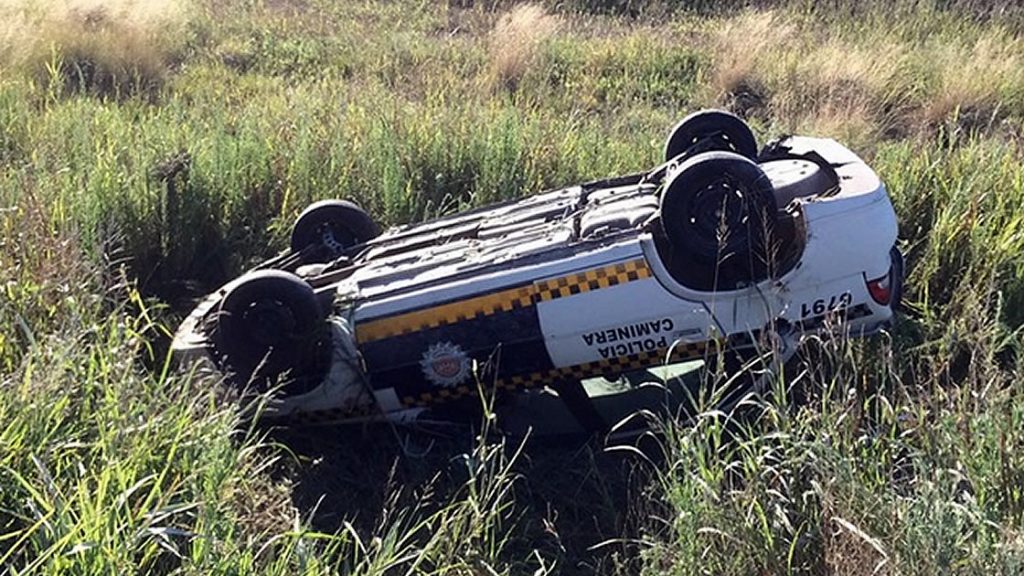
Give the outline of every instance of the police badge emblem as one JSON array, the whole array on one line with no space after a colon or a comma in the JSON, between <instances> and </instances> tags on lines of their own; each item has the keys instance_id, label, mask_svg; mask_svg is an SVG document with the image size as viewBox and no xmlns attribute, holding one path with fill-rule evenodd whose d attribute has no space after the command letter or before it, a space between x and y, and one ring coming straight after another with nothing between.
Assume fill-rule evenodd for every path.
<instances>
[{"instance_id":1,"label":"police badge emblem","mask_svg":"<svg viewBox=\"0 0 1024 576\"><path fill-rule=\"evenodd\" d=\"M445 387L453 387L465 381L470 373L470 360L466 353L456 344L449 342L438 342L431 345L424 353L420 363L423 372L428 381L438 386Z\"/></svg>"}]
</instances>

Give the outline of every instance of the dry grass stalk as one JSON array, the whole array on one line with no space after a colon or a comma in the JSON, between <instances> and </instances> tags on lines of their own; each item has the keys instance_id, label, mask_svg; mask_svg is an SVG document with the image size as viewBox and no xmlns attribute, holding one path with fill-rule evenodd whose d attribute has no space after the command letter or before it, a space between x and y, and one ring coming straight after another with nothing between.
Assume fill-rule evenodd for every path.
<instances>
[{"instance_id":1,"label":"dry grass stalk","mask_svg":"<svg viewBox=\"0 0 1024 576\"><path fill-rule=\"evenodd\" d=\"M0 15L4 24L0 29L0 65L25 69L41 81L76 90L88 90L103 94L118 94L152 90L159 87L165 79L170 63L179 47L185 11L180 2L162 2L158 0L76 0L64 1L0 0Z\"/></svg>"},{"instance_id":2,"label":"dry grass stalk","mask_svg":"<svg viewBox=\"0 0 1024 576\"><path fill-rule=\"evenodd\" d=\"M763 67L765 62L780 50L785 50L795 36L795 28L772 10L746 12L725 22L712 39L712 52L715 56L715 63L708 81L711 99L715 103L733 108L744 114L765 106L768 95Z\"/></svg>"},{"instance_id":3,"label":"dry grass stalk","mask_svg":"<svg viewBox=\"0 0 1024 576\"><path fill-rule=\"evenodd\" d=\"M888 565L890 559L879 541L866 533L855 525L837 516L828 515L825 527L826 540L825 545L825 559L828 573L836 575L868 575L885 576L891 573Z\"/></svg>"},{"instance_id":4,"label":"dry grass stalk","mask_svg":"<svg viewBox=\"0 0 1024 576\"><path fill-rule=\"evenodd\" d=\"M522 79L537 61L543 44L557 33L561 26L561 20L558 16L549 14L538 4L526 3L515 7L500 18L491 34L490 41L492 81L499 87L513 92L517 89Z\"/></svg>"},{"instance_id":5,"label":"dry grass stalk","mask_svg":"<svg viewBox=\"0 0 1024 576\"><path fill-rule=\"evenodd\" d=\"M932 57L938 84L932 96L923 105L921 111L921 122L927 126L938 126L953 118L968 128L981 128L993 123L1004 113L1001 109L1007 95L1019 95L1024 92L1024 43L1019 39L1004 38L1000 33L986 33L969 45L946 44L934 46Z\"/></svg>"},{"instance_id":6,"label":"dry grass stalk","mask_svg":"<svg viewBox=\"0 0 1024 576\"><path fill-rule=\"evenodd\" d=\"M709 78L709 103L730 108L746 116L771 117L786 130L833 134L855 144L867 143L888 129L888 117L907 108L912 95L912 87L908 85L908 48L893 42L876 42L868 45L854 44L840 37L813 38L775 10L745 13L725 21L712 40L715 63Z\"/></svg>"}]
</instances>

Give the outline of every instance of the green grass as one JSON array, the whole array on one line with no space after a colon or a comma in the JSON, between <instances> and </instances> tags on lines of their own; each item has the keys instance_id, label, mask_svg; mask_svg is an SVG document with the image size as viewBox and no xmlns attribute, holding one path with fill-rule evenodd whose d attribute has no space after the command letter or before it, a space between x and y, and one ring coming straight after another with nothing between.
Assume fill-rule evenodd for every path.
<instances>
[{"instance_id":1,"label":"green grass","mask_svg":"<svg viewBox=\"0 0 1024 576\"><path fill-rule=\"evenodd\" d=\"M148 3L106 3L105 11L67 12L57 4L0 2L6 28L0 29L0 423L0 572L21 573L443 573L852 574L1019 573L1024 571L1023 400L1018 391L1024 310L1024 12L1009 2L763 3L567 2L534 12L512 31L494 31L512 4L277 1L187 3L154 13ZM759 400L739 422L710 412L693 423L661 421L659 440L642 446L652 460L591 445L573 448L518 447L462 437L435 445L385 429L280 432L245 428L230 400L207 380L171 371L164 358L168 332L195 299L285 245L291 221L310 201L332 197L355 199L385 224L417 220L569 183L642 169L655 163L670 125L704 106L727 106L747 116L762 140L788 130L836 137L860 152L885 179L900 218L901 246L908 257L907 312L891 333L863 343L838 337L813 344L783 382L804 388L809 399L798 406Z\"/></svg>"}]
</instances>

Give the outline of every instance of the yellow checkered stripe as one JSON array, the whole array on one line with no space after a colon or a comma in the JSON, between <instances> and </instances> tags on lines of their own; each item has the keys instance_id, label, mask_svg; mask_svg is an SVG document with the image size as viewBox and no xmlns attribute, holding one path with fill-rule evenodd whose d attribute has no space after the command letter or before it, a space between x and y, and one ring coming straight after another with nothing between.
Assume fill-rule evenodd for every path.
<instances>
[{"instance_id":1,"label":"yellow checkered stripe","mask_svg":"<svg viewBox=\"0 0 1024 576\"><path fill-rule=\"evenodd\" d=\"M526 374L511 376L499 379L495 383L495 389L513 391L551 385L559 381L571 379L584 379L599 376L616 376L620 374L663 364L667 359L668 349L659 349L640 353ZM442 388L412 396L406 396L401 400L405 406L425 406L477 394L476 386L463 385L449 389ZM703 357L712 343L700 342L698 343L678 344L672 348L672 362L676 362Z\"/></svg>"},{"instance_id":2,"label":"yellow checkered stripe","mask_svg":"<svg viewBox=\"0 0 1024 576\"><path fill-rule=\"evenodd\" d=\"M637 259L610 266L591 270L559 278L541 281L536 284L536 301L545 301L574 295L651 277L651 272L644 259Z\"/></svg>"},{"instance_id":3,"label":"yellow checkered stripe","mask_svg":"<svg viewBox=\"0 0 1024 576\"><path fill-rule=\"evenodd\" d=\"M356 333L358 342L363 343L374 341L431 328L452 324L476 318L488 316L501 312L506 312L533 305L534 287L531 285L497 292L478 297L373 321L357 324Z\"/></svg>"},{"instance_id":4,"label":"yellow checkered stripe","mask_svg":"<svg viewBox=\"0 0 1024 576\"><path fill-rule=\"evenodd\" d=\"M643 258L557 278L545 280L529 285L497 292L386 318L359 323L356 328L357 342L365 343L400 335L488 316L501 312L507 312L531 306L541 302L608 287L650 277L651 272Z\"/></svg>"}]
</instances>

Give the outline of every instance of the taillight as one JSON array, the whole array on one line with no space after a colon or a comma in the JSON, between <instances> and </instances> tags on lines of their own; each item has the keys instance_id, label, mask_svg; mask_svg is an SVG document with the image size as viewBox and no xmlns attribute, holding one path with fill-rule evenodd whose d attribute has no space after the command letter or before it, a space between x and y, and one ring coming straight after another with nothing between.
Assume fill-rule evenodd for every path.
<instances>
[{"instance_id":1,"label":"taillight","mask_svg":"<svg viewBox=\"0 0 1024 576\"><path fill-rule=\"evenodd\" d=\"M885 276L872 280L867 280L867 287L870 294L874 301L880 305L884 306L889 304L891 300L891 285L890 278L891 274L887 273Z\"/></svg>"}]
</instances>

